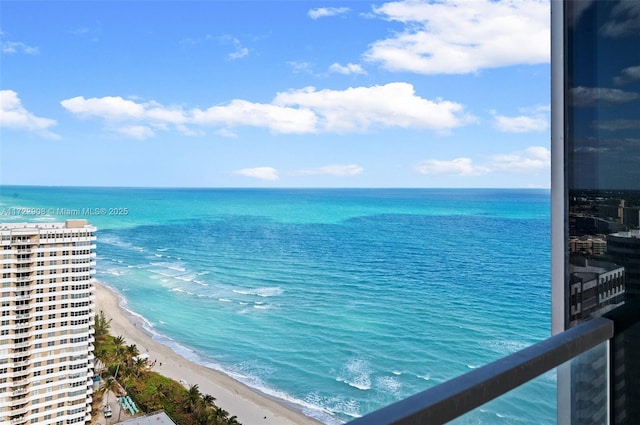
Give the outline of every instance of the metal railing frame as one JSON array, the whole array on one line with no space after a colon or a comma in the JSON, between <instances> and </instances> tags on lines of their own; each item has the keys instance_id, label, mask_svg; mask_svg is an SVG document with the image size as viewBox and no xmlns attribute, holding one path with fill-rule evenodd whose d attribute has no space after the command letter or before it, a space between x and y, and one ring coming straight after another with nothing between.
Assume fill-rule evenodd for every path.
<instances>
[{"instance_id":1,"label":"metal railing frame","mask_svg":"<svg viewBox=\"0 0 640 425\"><path fill-rule=\"evenodd\" d=\"M632 318L623 312L624 320L614 318L600 317L592 319L531 346L484 366L349 422L348 425L401 425L440 424L448 422L559 366L598 345L614 337L614 323L616 329L621 321L627 324L637 322L637 308ZM627 305L626 312L634 310Z\"/></svg>"}]
</instances>

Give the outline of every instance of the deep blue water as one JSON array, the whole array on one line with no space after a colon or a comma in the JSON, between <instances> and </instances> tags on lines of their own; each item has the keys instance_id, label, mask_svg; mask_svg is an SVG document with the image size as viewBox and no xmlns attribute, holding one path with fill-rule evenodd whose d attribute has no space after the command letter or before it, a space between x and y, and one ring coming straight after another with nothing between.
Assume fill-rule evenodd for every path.
<instances>
[{"instance_id":1,"label":"deep blue water","mask_svg":"<svg viewBox=\"0 0 640 425\"><path fill-rule=\"evenodd\" d=\"M331 424L345 421L408 396L550 336L550 243L549 190L439 189L151 189L4 187L0 190L1 221L59 221L65 219L63 208L99 227L97 278L121 293L128 309L144 318L155 337L191 359L223 371L256 388L298 404L308 414ZM555 375L549 374L464 418L461 423L512 424L555 423ZM7 213L12 206L46 209L47 214L17 216ZM125 211L126 215L82 215L83 208Z\"/></svg>"}]
</instances>

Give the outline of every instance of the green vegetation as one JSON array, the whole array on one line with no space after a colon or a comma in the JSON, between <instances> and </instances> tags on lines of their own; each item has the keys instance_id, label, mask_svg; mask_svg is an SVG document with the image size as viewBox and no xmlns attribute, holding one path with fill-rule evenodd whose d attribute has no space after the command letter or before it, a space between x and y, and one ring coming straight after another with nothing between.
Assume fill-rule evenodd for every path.
<instances>
[{"instance_id":1,"label":"green vegetation","mask_svg":"<svg viewBox=\"0 0 640 425\"><path fill-rule=\"evenodd\" d=\"M95 358L105 366L102 376L106 384L102 391L108 389L115 393L120 393L124 389L127 393L143 411L148 412L163 410L179 425L240 425L235 416L229 416L228 412L216 406L214 397L208 394L202 394L197 385L191 385L187 390L181 384L148 369L146 360L137 357L140 353L135 345L126 345L123 337L119 336L114 337L109 334L110 322L102 310L95 318ZM95 397L93 411L97 413L102 399L101 397Z\"/></svg>"}]
</instances>

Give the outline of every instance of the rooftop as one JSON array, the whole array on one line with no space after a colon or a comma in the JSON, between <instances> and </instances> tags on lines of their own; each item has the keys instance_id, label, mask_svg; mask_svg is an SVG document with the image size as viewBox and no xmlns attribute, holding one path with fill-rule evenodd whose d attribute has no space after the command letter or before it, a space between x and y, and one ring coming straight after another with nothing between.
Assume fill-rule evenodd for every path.
<instances>
[{"instance_id":1,"label":"rooftop","mask_svg":"<svg viewBox=\"0 0 640 425\"><path fill-rule=\"evenodd\" d=\"M133 418L119 423L119 424L124 425L176 425L163 410L162 412L157 412L148 414L143 416Z\"/></svg>"}]
</instances>

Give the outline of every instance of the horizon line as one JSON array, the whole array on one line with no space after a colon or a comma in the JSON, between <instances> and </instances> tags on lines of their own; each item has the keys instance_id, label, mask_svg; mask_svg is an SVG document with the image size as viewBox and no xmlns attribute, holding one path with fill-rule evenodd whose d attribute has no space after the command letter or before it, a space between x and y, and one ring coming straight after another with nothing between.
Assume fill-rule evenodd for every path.
<instances>
[{"instance_id":1,"label":"horizon line","mask_svg":"<svg viewBox=\"0 0 640 425\"><path fill-rule=\"evenodd\" d=\"M489 190L550 190L552 187L445 187L447 186L437 187L401 186L275 186L271 187L257 186L122 186L118 185L114 186L102 185L52 185L30 184L4 184L0 183L0 188L5 187L21 187L44 188L81 188L88 189L92 188L103 189L173 189L177 190L186 189L197 189L204 190L209 189L232 190L246 189L251 190L308 190L312 189L317 190L377 190L386 189L409 190Z\"/></svg>"}]
</instances>

